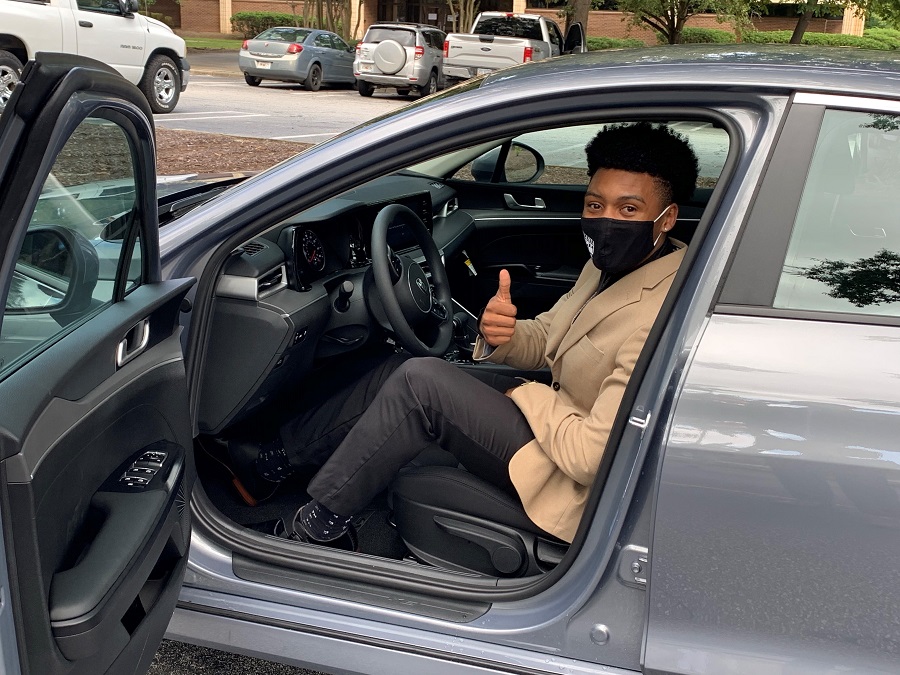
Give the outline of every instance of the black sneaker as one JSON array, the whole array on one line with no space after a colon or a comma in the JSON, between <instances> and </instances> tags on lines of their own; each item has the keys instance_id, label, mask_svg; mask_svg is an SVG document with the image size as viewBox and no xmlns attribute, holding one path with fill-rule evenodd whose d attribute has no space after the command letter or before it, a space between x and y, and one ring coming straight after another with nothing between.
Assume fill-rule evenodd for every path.
<instances>
[{"instance_id":1,"label":"black sneaker","mask_svg":"<svg viewBox=\"0 0 900 675\"><path fill-rule=\"evenodd\" d=\"M313 538L300 528L287 530L284 519L277 519L249 525L249 529L271 536L345 551L358 552L359 548L358 534L354 526L350 524L345 532L334 540L322 541Z\"/></svg>"}]
</instances>

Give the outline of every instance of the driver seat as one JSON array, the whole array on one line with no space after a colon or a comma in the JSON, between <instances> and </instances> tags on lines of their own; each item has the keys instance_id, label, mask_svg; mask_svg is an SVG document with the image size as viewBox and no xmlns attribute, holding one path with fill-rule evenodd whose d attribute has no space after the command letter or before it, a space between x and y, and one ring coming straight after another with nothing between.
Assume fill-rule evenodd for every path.
<instances>
[{"instance_id":1,"label":"driver seat","mask_svg":"<svg viewBox=\"0 0 900 675\"><path fill-rule=\"evenodd\" d=\"M393 514L393 522L400 536L414 557L423 562L442 568L499 577L521 577L542 574L554 568L562 559L568 548L568 544L543 531L528 519L520 502L496 487L460 468L444 466L426 466L407 469L400 474L390 487L389 501Z\"/></svg>"}]
</instances>

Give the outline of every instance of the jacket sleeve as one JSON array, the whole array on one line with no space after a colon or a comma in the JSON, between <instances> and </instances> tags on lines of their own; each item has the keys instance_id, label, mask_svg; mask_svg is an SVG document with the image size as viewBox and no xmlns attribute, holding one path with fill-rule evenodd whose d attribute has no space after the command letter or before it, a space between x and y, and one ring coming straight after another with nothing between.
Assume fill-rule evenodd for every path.
<instances>
[{"instance_id":1,"label":"jacket sleeve","mask_svg":"<svg viewBox=\"0 0 900 675\"><path fill-rule=\"evenodd\" d=\"M511 397L524 414L540 446L561 471L581 485L590 486L595 477L626 387L637 359L647 338L651 324L646 324L630 335L617 352L614 369L602 382L598 396L586 418L573 407L565 404L551 387L537 382L525 384L512 390Z\"/></svg>"},{"instance_id":2,"label":"jacket sleeve","mask_svg":"<svg viewBox=\"0 0 900 675\"><path fill-rule=\"evenodd\" d=\"M495 363L501 363L525 370L536 370L546 366L546 347L550 324L561 306L569 299L578 287L577 283L573 288L559 299L550 310L542 313L533 319L516 321L515 332L509 343L492 349L480 335L477 339L473 355L475 361L485 360Z\"/></svg>"}]
</instances>

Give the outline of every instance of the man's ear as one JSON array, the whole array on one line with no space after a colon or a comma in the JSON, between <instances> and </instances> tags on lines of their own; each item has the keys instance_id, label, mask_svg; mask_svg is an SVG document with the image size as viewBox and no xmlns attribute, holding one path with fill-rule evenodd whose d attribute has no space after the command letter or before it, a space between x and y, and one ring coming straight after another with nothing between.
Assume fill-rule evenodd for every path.
<instances>
[{"instance_id":1,"label":"man's ear","mask_svg":"<svg viewBox=\"0 0 900 675\"><path fill-rule=\"evenodd\" d=\"M674 227L678 217L678 205L673 202L668 209L663 217L663 231L668 232Z\"/></svg>"}]
</instances>

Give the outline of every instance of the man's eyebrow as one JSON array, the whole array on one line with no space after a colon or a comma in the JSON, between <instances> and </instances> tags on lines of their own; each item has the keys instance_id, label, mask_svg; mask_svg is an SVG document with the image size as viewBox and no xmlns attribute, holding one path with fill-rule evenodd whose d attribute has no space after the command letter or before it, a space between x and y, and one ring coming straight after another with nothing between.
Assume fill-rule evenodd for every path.
<instances>
[{"instance_id":1,"label":"man's eyebrow","mask_svg":"<svg viewBox=\"0 0 900 675\"><path fill-rule=\"evenodd\" d=\"M619 202L632 201L637 201L642 203L646 203L646 200L640 195L625 195L618 197L615 201ZM599 199L604 199L604 196L591 190L587 190L585 194L586 197L595 197Z\"/></svg>"}]
</instances>

